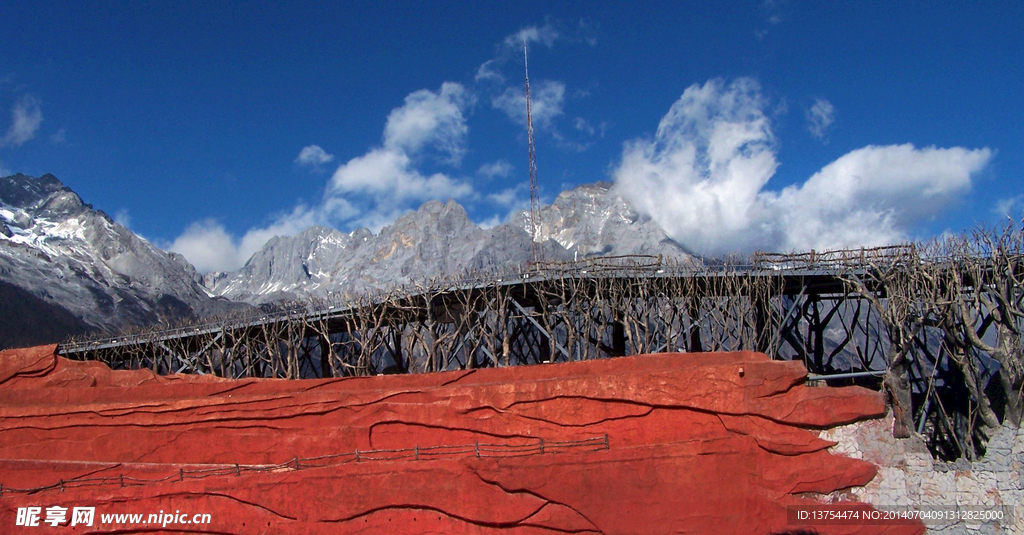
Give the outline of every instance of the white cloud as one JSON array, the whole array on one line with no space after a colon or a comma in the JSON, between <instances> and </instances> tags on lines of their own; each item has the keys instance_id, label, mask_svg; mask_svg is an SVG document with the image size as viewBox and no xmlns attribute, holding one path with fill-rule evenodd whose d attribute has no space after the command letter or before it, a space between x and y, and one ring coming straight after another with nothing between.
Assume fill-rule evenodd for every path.
<instances>
[{"instance_id":1,"label":"white cloud","mask_svg":"<svg viewBox=\"0 0 1024 535\"><path fill-rule=\"evenodd\" d=\"M829 101L822 98L817 98L812 106L806 111L805 116L808 122L808 129L812 136L819 139L824 138L828 129L834 121L834 107Z\"/></svg>"},{"instance_id":2,"label":"white cloud","mask_svg":"<svg viewBox=\"0 0 1024 535\"><path fill-rule=\"evenodd\" d=\"M132 218L128 209L126 208L119 208L115 213L113 218L115 222L126 228L131 228Z\"/></svg>"},{"instance_id":3,"label":"white cloud","mask_svg":"<svg viewBox=\"0 0 1024 535\"><path fill-rule=\"evenodd\" d=\"M474 77L474 82L491 81L501 84L505 83L505 76L499 71L500 65L505 62L501 59L495 58L487 61L480 65Z\"/></svg>"},{"instance_id":4,"label":"white cloud","mask_svg":"<svg viewBox=\"0 0 1024 535\"><path fill-rule=\"evenodd\" d=\"M549 22L541 26L531 26L525 27L517 32L506 37L503 44L509 49L522 50L524 43L540 43L550 48L559 37L559 34Z\"/></svg>"},{"instance_id":5,"label":"white cloud","mask_svg":"<svg viewBox=\"0 0 1024 535\"><path fill-rule=\"evenodd\" d=\"M463 110L473 102L459 84L445 83L438 92L422 90L411 93L402 105L389 114L384 130L383 144L340 165L333 174L319 203L314 205L299 204L289 212L275 217L268 225L250 229L240 238L234 237L218 222L211 220L200 221L190 226L168 246L169 250L181 253L201 271L237 269L272 237L294 235L313 225L338 226L363 226L376 231L426 200L471 197L477 194L470 183L441 173L423 174L416 168L415 161L418 155L428 150L443 154L446 162L454 164L462 156L467 131Z\"/></svg>"},{"instance_id":6,"label":"white cloud","mask_svg":"<svg viewBox=\"0 0 1024 535\"><path fill-rule=\"evenodd\" d=\"M319 146L314 144L304 147L300 152L297 158L295 159L295 163L311 167L316 167L334 160L334 156L328 153Z\"/></svg>"},{"instance_id":7,"label":"white cloud","mask_svg":"<svg viewBox=\"0 0 1024 535\"><path fill-rule=\"evenodd\" d=\"M500 160L493 162L482 165L476 173L489 179L498 178L507 178L512 170L512 165L505 160Z\"/></svg>"},{"instance_id":8,"label":"white cloud","mask_svg":"<svg viewBox=\"0 0 1024 535\"><path fill-rule=\"evenodd\" d=\"M462 198L470 195L474 191L471 185L443 174L437 173L427 176L421 174L411 166L411 161L408 155L402 151L388 148L379 148L351 160L337 169L331 181L330 191L331 195L354 193L365 194L374 198L379 205L401 204L407 201L421 201L429 199Z\"/></svg>"},{"instance_id":9,"label":"white cloud","mask_svg":"<svg viewBox=\"0 0 1024 535\"><path fill-rule=\"evenodd\" d=\"M213 219L205 219L192 224L170 244L165 249L182 254L201 272L234 270L240 267L272 238L276 236L292 236L314 225L326 223L325 218L344 213L341 207L322 207L312 208L300 204L287 214L281 215L268 225L249 229L240 239L229 233L221 223ZM331 208L337 213L332 215Z\"/></svg>"},{"instance_id":10,"label":"white cloud","mask_svg":"<svg viewBox=\"0 0 1024 535\"><path fill-rule=\"evenodd\" d=\"M554 119L562 114L565 94L565 85L561 82L549 80L543 80L531 87L531 112L534 124L537 128L546 129L552 128ZM513 120L523 125L526 124L526 107L525 88L509 87L502 93L491 99L493 107L504 112Z\"/></svg>"},{"instance_id":11,"label":"white cloud","mask_svg":"<svg viewBox=\"0 0 1024 535\"><path fill-rule=\"evenodd\" d=\"M576 130L593 136L596 132L595 128L587 121L581 117L576 117L573 123Z\"/></svg>"},{"instance_id":12,"label":"white cloud","mask_svg":"<svg viewBox=\"0 0 1024 535\"><path fill-rule=\"evenodd\" d=\"M491 103L494 108L503 112L514 121L522 125L526 124L525 91L520 82L508 84L504 70L510 63L518 73L510 79L522 80L522 70L524 66L524 45L540 44L550 48L558 41L565 41L570 43L596 45L595 25L585 20L580 20L575 31L570 27L564 36L549 19L543 26L527 26L503 39L494 57L486 61L478 68L474 78L477 83L488 82L486 86L491 95ZM563 82L551 80L534 81L531 85L531 108L534 126L539 130L550 132L560 147L576 151L583 151L589 147L589 143L571 140L557 130L554 120L562 115L566 97L566 86ZM592 136L599 130L581 118L577 118L574 126L579 132ZM575 91L576 98L582 98L590 94L585 88Z\"/></svg>"},{"instance_id":13,"label":"white cloud","mask_svg":"<svg viewBox=\"0 0 1024 535\"><path fill-rule=\"evenodd\" d=\"M518 207L529 207L528 189L526 184L519 184L513 187L508 188L496 193L487 194L487 199L494 204L507 208Z\"/></svg>"},{"instance_id":14,"label":"white cloud","mask_svg":"<svg viewBox=\"0 0 1024 535\"><path fill-rule=\"evenodd\" d=\"M456 165L460 162L465 150L464 146L468 128L462 111L472 104L472 98L459 83L445 82L437 93L424 89L409 94L405 99L404 105L395 109L389 114L384 132L384 148L406 153L417 153L425 147L432 145L438 150L446 155L446 161Z\"/></svg>"},{"instance_id":15,"label":"white cloud","mask_svg":"<svg viewBox=\"0 0 1024 535\"><path fill-rule=\"evenodd\" d=\"M348 161L335 171L325 195L325 203L335 199L354 197L370 207L369 212L355 219L355 223L377 230L417 204L430 199L465 198L475 195L472 185L465 181L440 173L425 175L416 170L414 159L422 152L433 151L443 154L445 163L457 165L465 151L465 139L468 132L463 111L474 103L461 84L447 82L436 92L425 89L414 92L407 96L403 105L389 114L384 130L383 145Z\"/></svg>"},{"instance_id":16,"label":"white cloud","mask_svg":"<svg viewBox=\"0 0 1024 535\"><path fill-rule=\"evenodd\" d=\"M597 24L587 19L581 19L577 25L579 38L588 45L593 47L597 45L597 30L600 28Z\"/></svg>"},{"instance_id":17,"label":"white cloud","mask_svg":"<svg viewBox=\"0 0 1024 535\"><path fill-rule=\"evenodd\" d=\"M514 33L506 36L498 47L497 54L492 58L486 61L478 68L474 78L474 82L490 81L503 86L506 79L501 69L507 62L514 61L521 67L523 58L524 44L540 43L549 48L562 37L549 20L542 26L527 26ZM585 39L593 45L597 43L590 33L590 26L585 26L581 23L581 33L585 34Z\"/></svg>"},{"instance_id":18,"label":"white cloud","mask_svg":"<svg viewBox=\"0 0 1024 535\"><path fill-rule=\"evenodd\" d=\"M211 219L193 223L166 248L170 251L184 255L200 272L219 271L228 271L240 267L244 261L239 256L237 240L231 236L221 224Z\"/></svg>"},{"instance_id":19,"label":"white cloud","mask_svg":"<svg viewBox=\"0 0 1024 535\"><path fill-rule=\"evenodd\" d=\"M50 136L51 143L59 145L67 143L66 128L60 128Z\"/></svg>"},{"instance_id":20,"label":"white cloud","mask_svg":"<svg viewBox=\"0 0 1024 535\"><path fill-rule=\"evenodd\" d=\"M508 220L512 215L522 211L530 209L530 201L528 184L520 182L514 186L486 195L485 199L494 207L499 211L488 218L475 223L482 228L488 229L498 225Z\"/></svg>"},{"instance_id":21,"label":"white cloud","mask_svg":"<svg viewBox=\"0 0 1024 535\"><path fill-rule=\"evenodd\" d=\"M726 86L720 79L689 87L661 121L653 138L626 143L621 163L613 172L618 189L638 210L651 216L676 240L698 252L711 255L756 250L802 250L881 245L905 240L912 225L933 216L971 186L971 177L986 165L992 154L988 149L941 148L916 148L912 145L870 146L847 153L802 183L775 192L765 188L777 169L775 143L758 82L743 77Z\"/></svg>"},{"instance_id":22,"label":"white cloud","mask_svg":"<svg viewBox=\"0 0 1024 535\"><path fill-rule=\"evenodd\" d=\"M998 200L993 208L993 212L998 216L1002 218L1016 218L1021 216L1022 208L1024 208L1024 195L1017 195L1017 196L1005 198Z\"/></svg>"},{"instance_id":23,"label":"white cloud","mask_svg":"<svg viewBox=\"0 0 1024 535\"><path fill-rule=\"evenodd\" d=\"M946 206L971 188L971 177L986 166L992 155L989 149L941 148L932 147L916 148L910 144L884 146L870 146L852 151L826 166L801 185L788 187L778 194L766 193L761 196L768 210L782 227L777 232L785 236L781 249L820 249L842 247L885 245L907 240L907 235L915 224L939 215Z\"/></svg>"},{"instance_id":24,"label":"white cloud","mask_svg":"<svg viewBox=\"0 0 1024 535\"><path fill-rule=\"evenodd\" d=\"M495 214L490 217L481 221L475 222L477 226L485 230L490 229L499 225L503 223L503 219L499 214Z\"/></svg>"},{"instance_id":25,"label":"white cloud","mask_svg":"<svg viewBox=\"0 0 1024 535\"><path fill-rule=\"evenodd\" d=\"M7 146L19 146L35 137L43 119L38 100L30 95L23 95L15 104L12 110L12 121L6 134L0 140L0 147Z\"/></svg>"}]
</instances>

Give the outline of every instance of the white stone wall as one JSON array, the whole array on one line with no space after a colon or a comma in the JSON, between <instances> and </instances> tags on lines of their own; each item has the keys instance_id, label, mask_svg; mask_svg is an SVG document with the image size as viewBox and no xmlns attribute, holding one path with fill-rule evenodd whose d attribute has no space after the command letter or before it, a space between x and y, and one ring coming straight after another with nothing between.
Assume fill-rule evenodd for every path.
<instances>
[{"instance_id":1,"label":"white stone wall","mask_svg":"<svg viewBox=\"0 0 1024 535\"><path fill-rule=\"evenodd\" d=\"M899 440L892 437L892 416L883 419L867 421L831 429L820 433L823 439L837 442L831 452L871 462L879 467L879 473L866 487L847 490L843 496L880 506L901 506L924 511L930 506L942 507L961 505L992 507L1009 506L1014 507L1015 517L1010 525L965 523L948 523L930 526L928 533L949 534L957 533L978 534L1001 533L1024 534L1024 428L1002 427L991 437L985 457L974 464L965 460L949 463L933 460L923 443L916 439Z\"/></svg>"}]
</instances>

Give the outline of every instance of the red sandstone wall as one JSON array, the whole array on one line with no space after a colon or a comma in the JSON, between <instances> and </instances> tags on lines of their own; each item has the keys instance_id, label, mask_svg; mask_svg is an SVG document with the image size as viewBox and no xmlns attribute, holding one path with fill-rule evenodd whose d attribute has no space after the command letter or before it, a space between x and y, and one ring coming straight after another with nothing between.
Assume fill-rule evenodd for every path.
<instances>
[{"instance_id":1,"label":"red sandstone wall","mask_svg":"<svg viewBox=\"0 0 1024 535\"><path fill-rule=\"evenodd\" d=\"M174 526L178 531L210 533L745 533L770 533L800 527L822 533L924 533L921 526L850 525L787 526L787 505L814 504L813 495L867 483L876 473L871 464L828 454L830 444L808 431L881 415L885 408L878 394L859 388L809 388L801 384L806 372L799 363L774 362L757 353L664 354L565 364L402 376L301 381L231 380L192 376L158 377L147 371L111 371L100 364L65 361L49 347L0 352L0 484L0 533L152 533L153 526L14 527L19 506L95 506L100 513L209 512L213 522L207 526ZM64 487L27 494L9 490L48 486L64 480ZM258 471L245 465L288 464ZM470 445L461 449L429 449L444 445Z\"/></svg>"}]
</instances>

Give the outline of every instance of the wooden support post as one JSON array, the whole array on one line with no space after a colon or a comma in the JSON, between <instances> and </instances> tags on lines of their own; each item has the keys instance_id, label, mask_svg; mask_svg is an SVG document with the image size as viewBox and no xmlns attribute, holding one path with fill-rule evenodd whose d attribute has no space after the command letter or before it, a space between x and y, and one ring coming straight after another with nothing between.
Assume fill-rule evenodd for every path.
<instances>
[{"instance_id":1,"label":"wooden support post","mask_svg":"<svg viewBox=\"0 0 1024 535\"><path fill-rule=\"evenodd\" d=\"M625 331L624 324L620 321L614 321L611 326L612 328L612 357L624 356L626 352Z\"/></svg>"},{"instance_id":2,"label":"wooden support post","mask_svg":"<svg viewBox=\"0 0 1024 535\"><path fill-rule=\"evenodd\" d=\"M691 297L687 299L687 312L692 324L689 330L689 339L688 350L691 352L703 352L704 350L702 345L700 332L701 328L700 323L701 317L700 313L701 301L700 297Z\"/></svg>"},{"instance_id":3,"label":"wooden support post","mask_svg":"<svg viewBox=\"0 0 1024 535\"><path fill-rule=\"evenodd\" d=\"M327 336L321 335L319 337L320 363L321 375L322 378L328 378L333 377L331 362L332 349L330 340Z\"/></svg>"},{"instance_id":4,"label":"wooden support post","mask_svg":"<svg viewBox=\"0 0 1024 535\"><path fill-rule=\"evenodd\" d=\"M516 309L520 311L529 322L540 331L543 335L551 340L551 336L544 327L531 316L519 303L512 299L511 302ZM559 351L568 359L569 355L568 351L555 340L554 344Z\"/></svg>"},{"instance_id":5,"label":"wooden support post","mask_svg":"<svg viewBox=\"0 0 1024 535\"><path fill-rule=\"evenodd\" d=\"M755 320L755 350L762 353L769 354L771 341L770 308L769 301L770 297L766 294L762 295L755 294L750 297L753 301Z\"/></svg>"}]
</instances>

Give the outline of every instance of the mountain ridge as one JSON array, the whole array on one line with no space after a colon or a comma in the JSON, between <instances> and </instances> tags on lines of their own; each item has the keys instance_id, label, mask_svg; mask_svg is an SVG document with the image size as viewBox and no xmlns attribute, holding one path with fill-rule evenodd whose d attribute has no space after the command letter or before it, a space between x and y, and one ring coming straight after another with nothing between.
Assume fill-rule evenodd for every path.
<instances>
[{"instance_id":1,"label":"mountain ridge","mask_svg":"<svg viewBox=\"0 0 1024 535\"><path fill-rule=\"evenodd\" d=\"M357 292L407 284L439 276L448 276L510 264L525 264L532 259L530 213L525 211L514 212L506 223L487 228L476 225L457 201L427 201L417 210L405 214L375 234L366 229L357 229L348 233L325 227L311 227L292 237L274 237L251 257L242 268L233 272L205 274L203 281L211 294L254 304L312 297L324 297L332 293ZM541 208L539 234L545 261L564 261L594 256L654 254L693 258L686 249L666 236L654 222L634 211L609 183L599 183L585 185L561 193L552 204Z\"/></svg>"},{"instance_id":2,"label":"mountain ridge","mask_svg":"<svg viewBox=\"0 0 1024 535\"><path fill-rule=\"evenodd\" d=\"M57 310L65 310L81 321L81 325L71 323L64 335L76 334L82 330L118 331L127 327L158 324L228 313L241 306L211 297L197 281L199 277L192 265L181 255L161 250L111 219L109 215L84 202L76 193L51 174L35 177L17 174L0 178L0 280L29 294ZM30 306L28 298L18 298L0 303L0 314L25 314L21 307ZM0 335L0 346L10 346L16 338L9 331Z\"/></svg>"},{"instance_id":3,"label":"mountain ridge","mask_svg":"<svg viewBox=\"0 0 1024 535\"><path fill-rule=\"evenodd\" d=\"M375 233L363 228L347 232L323 226L312 226L293 236L274 236L237 271L201 274L180 254L161 250L86 202L51 173L37 178L20 174L0 178L0 281L5 284L5 295L17 296L0 305L0 313L28 318L60 317L50 337L73 335L92 330L117 332L134 326L151 326L226 314L255 305L381 289L510 265L524 265L532 259L530 212L518 210L502 223L486 229L471 221L464 207L456 201L428 201ZM653 221L635 212L609 183L591 183L560 193L553 203L540 209L540 246L546 261L564 261L594 256L652 254L692 258L684 248L667 237ZM12 346L18 326L0 326L0 347ZM58 341L57 337L34 343Z\"/></svg>"}]
</instances>

